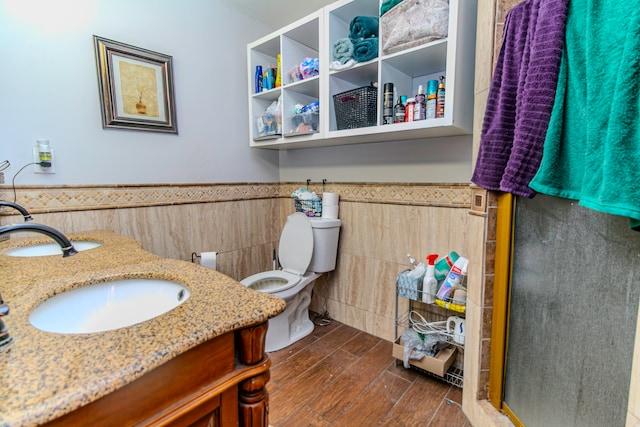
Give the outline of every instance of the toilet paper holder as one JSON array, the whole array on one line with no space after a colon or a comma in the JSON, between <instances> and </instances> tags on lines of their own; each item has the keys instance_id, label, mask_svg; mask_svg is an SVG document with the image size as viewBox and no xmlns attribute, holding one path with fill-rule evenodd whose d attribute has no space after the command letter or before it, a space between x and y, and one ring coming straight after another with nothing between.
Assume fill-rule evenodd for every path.
<instances>
[{"instance_id":1,"label":"toilet paper holder","mask_svg":"<svg viewBox=\"0 0 640 427\"><path fill-rule=\"evenodd\" d=\"M201 257L201 255L195 252L192 252L191 257L191 262L193 263L197 262L195 260L196 258L200 259ZM227 253L232 251L225 251L223 252L217 252L218 255Z\"/></svg>"}]
</instances>

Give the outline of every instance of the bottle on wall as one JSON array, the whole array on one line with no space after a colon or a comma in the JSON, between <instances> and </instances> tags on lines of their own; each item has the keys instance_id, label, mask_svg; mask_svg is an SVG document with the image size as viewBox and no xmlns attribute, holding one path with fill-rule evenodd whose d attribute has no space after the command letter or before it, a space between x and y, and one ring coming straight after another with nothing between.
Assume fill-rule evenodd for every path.
<instances>
[{"instance_id":1,"label":"bottle on wall","mask_svg":"<svg viewBox=\"0 0 640 427\"><path fill-rule=\"evenodd\" d=\"M407 101L405 108L405 122L413 122L414 120L415 103L415 99L410 97Z\"/></svg>"},{"instance_id":2,"label":"bottle on wall","mask_svg":"<svg viewBox=\"0 0 640 427\"><path fill-rule=\"evenodd\" d=\"M383 124L392 124L394 121L394 106L393 102L394 88L394 83L385 83L383 93Z\"/></svg>"},{"instance_id":3,"label":"bottle on wall","mask_svg":"<svg viewBox=\"0 0 640 427\"><path fill-rule=\"evenodd\" d=\"M401 123L405 121L405 106L403 101L403 97L405 99L407 98L404 96L399 96L396 104L394 108L394 123Z\"/></svg>"},{"instance_id":4,"label":"bottle on wall","mask_svg":"<svg viewBox=\"0 0 640 427\"><path fill-rule=\"evenodd\" d=\"M282 67L281 62L281 54L279 53L278 52L277 57L276 73L275 78L275 86L276 88L281 86L282 73L281 68Z\"/></svg>"},{"instance_id":5,"label":"bottle on wall","mask_svg":"<svg viewBox=\"0 0 640 427\"><path fill-rule=\"evenodd\" d=\"M445 109L445 87L444 76L440 76L440 83L439 81L436 97L436 118L440 118L444 117Z\"/></svg>"},{"instance_id":6,"label":"bottle on wall","mask_svg":"<svg viewBox=\"0 0 640 427\"><path fill-rule=\"evenodd\" d=\"M425 109L425 104L426 98L424 89L423 85L419 85L418 92L415 97L414 116L414 121L423 120L426 118Z\"/></svg>"},{"instance_id":7,"label":"bottle on wall","mask_svg":"<svg viewBox=\"0 0 640 427\"><path fill-rule=\"evenodd\" d=\"M432 119L436 117L436 97L438 85L438 80L430 80L428 83L427 88L426 113L426 119Z\"/></svg>"},{"instance_id":8,"label":"bottle on wall","mask_svg":"<svg viewBox=\"0 0 640 427\"><path fill-rule=\"evenodd\" d=\"M263 73L262 66L258 65L256 66L255 79L255 93L258 93L262 91L263 87Z\"/></svg>"}]
</instances>

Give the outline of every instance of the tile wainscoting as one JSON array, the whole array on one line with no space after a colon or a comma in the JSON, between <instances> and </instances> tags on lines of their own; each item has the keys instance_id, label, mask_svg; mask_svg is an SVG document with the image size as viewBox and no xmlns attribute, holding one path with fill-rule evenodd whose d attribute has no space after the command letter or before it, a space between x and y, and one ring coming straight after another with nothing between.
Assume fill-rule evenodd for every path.
<instances>
[{"instance_id":1,"label":"tile wainscoting","mask_svg":"<svg viewBox=\"0 0 640 427\"><path fill-rule=\"evenodd\" d=\"M277 246L281 229L287 215L294 211L291 193L306 183L234 183L230 184L175 184L88 186L21 186L16 188L17 202L27 208L37 221L58 228L66 233L96 229L108 229L140 241L144 249L167 258L190 260L192 252L218 251L218 270L237 279L271 268L272 250ZM422 184L330 183L323 190L340 194L340 216L342 223L338 263L336 270L320 279L312 307L319 311L325 303L330 314L340 321L385 339L392 340L394 335L395 299L395 276L408 265L407 252L419 259L430 253L447 253L452 250L468 254L467 219L472 193L468 184ZM14 210L3 209L0 213L0 224L11 224L19 217ZM13 200L12 187L0 186L0 199ZM321 194L324 186L319 183L311 183L308 188Z\"/></svg>"}]
</instances>

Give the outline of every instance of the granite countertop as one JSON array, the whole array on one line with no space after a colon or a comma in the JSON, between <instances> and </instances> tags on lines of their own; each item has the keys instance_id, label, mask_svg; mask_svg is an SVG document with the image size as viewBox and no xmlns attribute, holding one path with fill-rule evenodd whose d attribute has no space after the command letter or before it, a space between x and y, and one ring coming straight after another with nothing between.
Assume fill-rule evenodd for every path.
<instances>
[{"instance_id":1,"label":"granite countertop","mask_svg":"<svg viewBox=\"0 0 640 427\"><path fill-rule=\"evenodd\" d=\"M187 350L224 333L263 322L285 310L285 303L282 299L248 289L230 277L189 262L161 258L143 250L136 240L101 230L67 235L71 240L90 240L104 242L101 246L69 257L51 256L24 258L11 257L3 254L8 248L52 241L42 235L32 238L11 239L0 243L0 294L10 308L10 314L3 319L14 341L0 351L0 426L30 426L44 423L72 411L124 386ZM181 282L190 289L191 295L186 301L169 312L137 325L116 330L87 334L59 334L40 331L29 324L28 314L46 299L67 290L93 283L124 278L158 278Z\"/></svg>"}]
</instances>

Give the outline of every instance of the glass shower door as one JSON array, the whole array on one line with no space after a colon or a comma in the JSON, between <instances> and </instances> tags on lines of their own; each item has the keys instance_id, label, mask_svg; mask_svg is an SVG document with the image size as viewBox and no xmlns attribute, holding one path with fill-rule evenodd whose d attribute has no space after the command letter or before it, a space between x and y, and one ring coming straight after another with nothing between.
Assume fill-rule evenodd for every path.
<instances>
[{"instance_id":1,"label":"glass shower door","mask_svg":"<svg viewBox=\"0 0 640 427\"><path fill-rule=\"evenodd\" d=\"M512 413L527 427L590 427L612 427L625 425L640 288L640 233L630 230L628 219L601 213L578 206L575 201L538 195L533 199L517 198L516 205L509 322L503 404Z\"/></svg>"}]
</instances>

